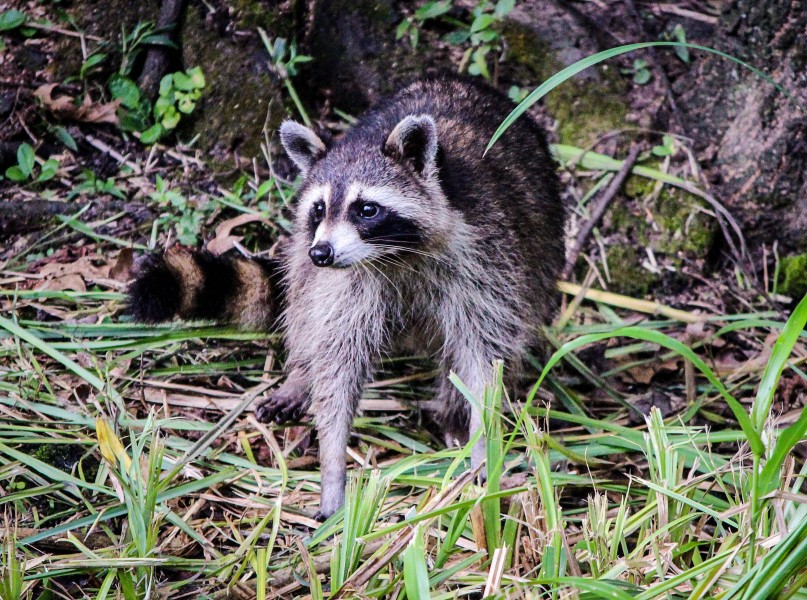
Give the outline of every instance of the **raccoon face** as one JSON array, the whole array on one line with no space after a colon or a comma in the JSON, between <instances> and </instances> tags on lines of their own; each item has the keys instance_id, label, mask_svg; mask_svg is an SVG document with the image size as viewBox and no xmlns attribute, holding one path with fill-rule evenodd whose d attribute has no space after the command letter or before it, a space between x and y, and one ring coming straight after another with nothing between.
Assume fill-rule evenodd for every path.
<instances>
[{"instance_id":1,"label":"raccoon face","mask_svg":"<svg viewBox=\"0 0 807 600\"><path fill-rule=\"evenodd\" d=\"M281 128L281 140L288 153L303 173L305 181L297 209L296 229L308 235L310 260L318 267L346 267L372 260L385 264L423 255L438 237L448 217L448 206L437 179L437 129L431 116L407 116L387 134L382 144L374 143L370 135L349 136L329 150L314 132L296 123L286 121ZM385 260L391 254L399 258Z\"/></svg>"}]
</instances>

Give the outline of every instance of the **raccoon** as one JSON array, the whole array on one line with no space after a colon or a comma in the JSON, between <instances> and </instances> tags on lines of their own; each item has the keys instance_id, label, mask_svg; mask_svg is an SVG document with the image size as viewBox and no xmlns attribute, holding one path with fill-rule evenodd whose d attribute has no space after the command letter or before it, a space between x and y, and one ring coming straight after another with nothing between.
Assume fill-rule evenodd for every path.
<instances>
[{"instance_id":1,"label":"raccoon","mask_svg":"<svg viewBox=\"0 0 807 600\"><path fill-rule=\"evenodd\" d=\"M347 444L362 390L382 355L396 351L402 339L432 354L441 367L435 391L447 440L465 440L483 424L478 405L471 406L447 378L454 371L476 398L492 380L494 360L503 360L510 370L517 370L525 350L543 346L538 327L553 316L557 302L556 280L563 266L565 214L553 161L541 128L526 116L514 123L487 155L482 152L497 126L512 110L511 100L486 85L457 78L418 81L386 99L360 119L340 138L332 141L295 122L286 120L280 128L280 141L304 179L296 200L293 229L275 267L249 277L237 261L224 270L232 280L229 290L241 290L232 305L218 297L215 309L196 297L215 287L215 274L203 260L193 262L193 275L180 275L174 305L185 306L185 313L221 311L237 321L239 311L264 324L266 311L252 307L253 300L271 295L270 288L282 288L284 298L280 321L286 345L286 382L255 412L262 421L283 421L311 411L319 435L321 482L320 520L333 514L344 502ZM485 457L482 443L472 449L472 465L479 466ZM184 280L193 282L193 290L187 290ZM249 292L260 285L265 292Z\"/></svg>"}]
</instances>

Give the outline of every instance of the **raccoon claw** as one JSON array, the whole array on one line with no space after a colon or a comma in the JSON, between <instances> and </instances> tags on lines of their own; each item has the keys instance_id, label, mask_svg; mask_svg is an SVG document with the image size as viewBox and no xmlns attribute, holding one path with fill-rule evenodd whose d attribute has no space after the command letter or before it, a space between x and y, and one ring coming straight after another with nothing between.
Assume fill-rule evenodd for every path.
<instances>
[{"instance_id":1,"label":"raccoon claw","mask_svg":"<svg viewBox=\"0 0 807 600\"><path fill-rule=\"evenodd\" d=\"M331 516L326 514L321 511L319 511L314 515L313 519L320 523L322 523L328 519Z\"/></svg>"},{"instance_id":2,"label":"raccoon claw","mask_svg":"<svg viewBox=\"0 0 807 600\"><path fill-rule=\"evenodd\" d=\"M255 413L256 418L261 422L267 423L272 422L279 424L290 422L299 421L307 411L308 401L307 396L294 393L283 393L283 388L281 388L266 401L257 407Z\"/></svg>"}]
</instances>

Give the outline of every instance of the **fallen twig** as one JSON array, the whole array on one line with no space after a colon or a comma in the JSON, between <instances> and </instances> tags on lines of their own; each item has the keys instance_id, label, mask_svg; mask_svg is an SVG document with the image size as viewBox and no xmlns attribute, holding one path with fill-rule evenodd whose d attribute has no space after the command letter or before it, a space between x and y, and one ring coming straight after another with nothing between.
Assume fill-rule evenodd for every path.
<instances>
[{"instance_id":1,"label":"fallen twig","mask_svg":"<svg viewBox=\"0 0 807 600\"><path fill-rule=\"evenodd\" d=\"M638 144L634 144L631 148L627 157L605 191L598 199L592 210L590 219L580 230L568 257L562 273L562 279L567 279L570 275L583 246L594 228L599 222L608 206L615 196L630 173L638 157L640 149Z\"/></svg>"}]
</instances>

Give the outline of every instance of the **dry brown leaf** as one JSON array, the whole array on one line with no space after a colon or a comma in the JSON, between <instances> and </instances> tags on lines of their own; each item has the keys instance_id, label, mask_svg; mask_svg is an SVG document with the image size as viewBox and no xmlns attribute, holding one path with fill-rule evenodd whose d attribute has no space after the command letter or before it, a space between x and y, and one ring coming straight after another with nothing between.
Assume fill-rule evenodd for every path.
<instances>
[{"instance_id":1,"label":"dry brown leaf","mask_svg":"<svg viewBox=\"0 0 807 600\"><path fill-rule=\"evenodd\" d=\"M86 291L85 281L90 283L108 278L110 269L107 265L98 266L94 265L90 256L85 256L71 263L48 263L39 271L39 275L43 280L34 288L38 290L63 290Z\"/></svg>"},{"instance_id":2,"label":"dry brown leaf","mask_svg":"<svg viewBox=\"0 0 807 600\"><path fill-rule=\"evenodd\" d=\"M86 292L86 286L83 279L80 275L72 273L47 279L36 286L35 289L41 291L61 291L68 290L82 292Z\"/></svg>"},{"instance_id":3,"label":"dry brown leaf","mask_svg":"<svg viewBox=\"0 0 807 600\"><path fill-rule=\"evenodd\" d=\"M107 103L94 103L88 94L85 94L84 99L81 105L75 105L75 98L65 95L54 99L52 95L57 83L44 84L35 90L34 95L40 99L45 107L55 115L61 118L90 123L105 123L118 125L118 118L116 112L120 104L120 99Z\"/></svg>"},{"instance_id":4,"label":"dry brown leaf","mask_svg":"<svg viewBox=\"0 0 807 600\"><path fill-rule=\"evenodd\" d=\"M134 255L132 248L124 248L119 253L117 258L109 270L109 276L113 279L120 282L127 282L132 276L132 271Z\"/></svg>"},{"instance_id":5,"label":"dry brown leaf","mask_svg":"<svg viewBox=\"0 0 807 600\"><path fill-rule=\"evenodd\" d=\"M206 244L206 249L214 255L220 255L234 247L234 243L239 242L243 239L243 236L233 236L231 231L235 228L248 223L259 221L268 221L262 216L251 214L242 214L241 216L226 220L217 226L215 237Z\"/></svg>"}]
</instances>

